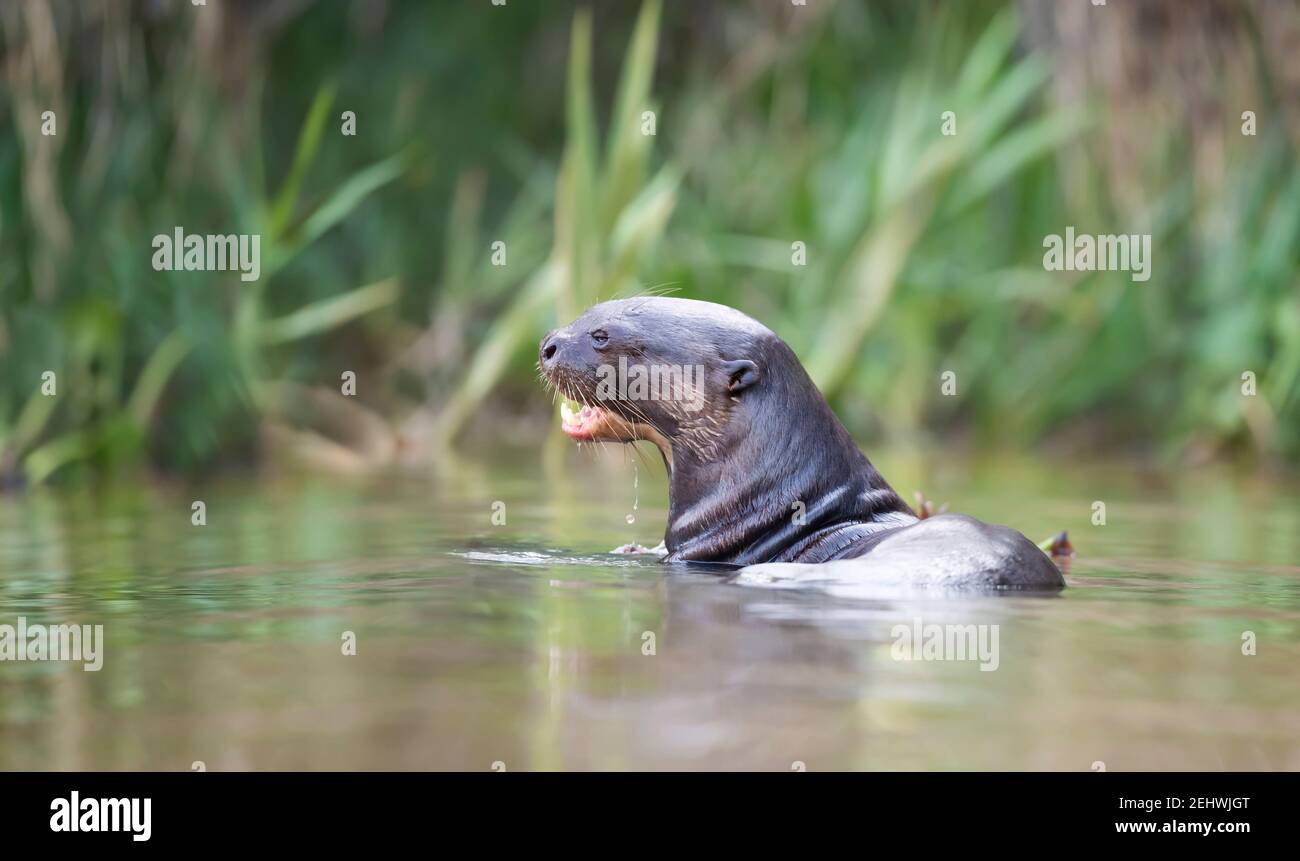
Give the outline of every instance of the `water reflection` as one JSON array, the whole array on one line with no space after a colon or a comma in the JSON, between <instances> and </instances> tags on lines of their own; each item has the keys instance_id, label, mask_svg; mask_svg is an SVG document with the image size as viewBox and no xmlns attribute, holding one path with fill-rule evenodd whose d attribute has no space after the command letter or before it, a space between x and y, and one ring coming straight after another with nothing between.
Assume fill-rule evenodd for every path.
<instances>
[{"instance_id":1,"label":"water reflection","mask_svg":"<svg viewBox=\"0 0 1300 861\"><path fill-rule=\"evenodd\" d=\"M193 489L139 484L0 498L0 619L106 625L104 670L90 674L71 664L0 662L0 768L189 769L196 759L211 769L486 769L499 760L508 769L731 769L1088 768L1300 768L1300 705L1294 668L1300 658L1300 570L1296 566L1300 501L1293 487L1220 477L1211 495L1198 475L1157 485L1114 469L1002 462L955 474L917 472L902 458L887 470L901 488L919 487L969 513L1015 525L1035 539L1069 527L1081 552L1060 597L897 594L851 598L807 590L748 588L729 583L726 571L664 569L652 560L599 552L630 540L654 544L664 521L663 496L642 471L637 524L624 521L632 471L623 464L572 463L560 481L528 463L454 474L390 476L357 483L246 478L203 488L209 525L189 525ZM998 669L982 672L977 661L897 660L894 630L911 625L997 626ZM1106 528L1091 528L1089 504L1104 481L1112 514ZM505 502L506 526L490 521L495 501ZM1257 655L1241 654L1246 631L1258 640ZM355 633L356 655L342 654L344 632ZM1024 491L1009 503L998 487Z\"/></svg>"}]
</instances>

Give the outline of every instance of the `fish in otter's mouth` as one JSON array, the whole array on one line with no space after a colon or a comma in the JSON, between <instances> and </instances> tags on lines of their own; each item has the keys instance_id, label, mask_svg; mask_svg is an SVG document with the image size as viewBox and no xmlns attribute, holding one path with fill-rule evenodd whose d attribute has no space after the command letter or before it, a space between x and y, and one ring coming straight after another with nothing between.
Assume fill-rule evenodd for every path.
<instances>
[{"instance_id":1,"label":"fish in otter's mouth","mask_svg":"<svg viewBox=\"0 0 1300 861\"><path fill-rule=\"evenodd\" d=\"M670 512L665 542L669 561L701 561L751 565L773 562L815 563L869 558L877 575L887 566L916 582L994 586L1061 587L1061 574L1040 550L1016 531L950 513L920 520L867 459L831 410L789 346L765 326L733 308L706 302L654 296L602 302L540 341L538 367L545 384L565 400L560 407L562 432L577 442L652 442L659 448L669 473Z\"/></svg>"}]
</instances>

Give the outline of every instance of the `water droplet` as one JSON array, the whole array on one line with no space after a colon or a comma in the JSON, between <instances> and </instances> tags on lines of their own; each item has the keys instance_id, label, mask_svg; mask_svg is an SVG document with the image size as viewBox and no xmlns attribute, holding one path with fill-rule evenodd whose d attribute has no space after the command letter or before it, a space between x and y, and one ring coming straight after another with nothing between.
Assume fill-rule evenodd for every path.
<instances>
[{"instance_id":1,"label":"water droplet","mask_svg":"<svg viewBox=\"0 0 1300 861\"><path fill-rule=\"evenodd\" d=\"M633 512L637 511L639 507L639 472L636 461L633 461L634 483L634 500L632 508ZM635 513L630 513L625 517L627 524L633 524L635 521Z\"/></svg>"}]
</instances>

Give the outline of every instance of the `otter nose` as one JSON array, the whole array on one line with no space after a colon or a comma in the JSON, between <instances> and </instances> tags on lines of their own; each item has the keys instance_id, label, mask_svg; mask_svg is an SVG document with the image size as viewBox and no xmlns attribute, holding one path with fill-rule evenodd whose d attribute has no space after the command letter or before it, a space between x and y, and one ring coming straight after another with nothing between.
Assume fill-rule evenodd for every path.
<instances>
[{"instance_id":1,"label":"otter nose","mask_svg":"<svg viewBox=\"0 0 1300 861\"><path fill-rule=\"evenodd\" d=\"M558 348L556 333L557 332L553 331L542 339L540 346L540 362L545 367L554 357Z\"/></svg>"}]
</instances>

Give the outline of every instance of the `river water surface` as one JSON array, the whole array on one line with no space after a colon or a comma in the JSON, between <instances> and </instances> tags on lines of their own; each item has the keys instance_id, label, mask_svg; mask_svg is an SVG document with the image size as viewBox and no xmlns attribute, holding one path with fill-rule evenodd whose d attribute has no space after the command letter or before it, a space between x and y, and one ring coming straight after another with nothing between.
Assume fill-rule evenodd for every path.
<instances>
[{"instance_id":1,"label":"river water surface","mask_svg":"<svg viewBox=\"0 0 1300 861\"><path fill-rule=\"evenodd\" d=\"M876 453L873 460L907 498L917 487L956 510L1017 527L1036 541L1067 528L1078 551L1060 596L883 594L875 598L736 585L711 572L668 572L654 560L602 552L627 541L655 544L662 536L666 504L662 465L634 461L623 453L565 452L557 458L461 462L439 470L351 479L236 476L192 486L137 481L0 496L0 624L103 624L106 643L99 673L71 663L0 662L0 769L215 770L336 769L761 769L1300 770L1300 486L1213 468L1149 474L1126 464L1067 464L1015 457L966 462L958 454ZM981 670L979 661L898 661L896 625L996 625L997 669ZM191 502L205 501L207 525L191 525ZM1093 525L1095 502L1105 503L1105 525ZM346 631L355 636L356 655L343 655Z\"/></svg>"}]
</instances>

